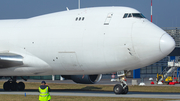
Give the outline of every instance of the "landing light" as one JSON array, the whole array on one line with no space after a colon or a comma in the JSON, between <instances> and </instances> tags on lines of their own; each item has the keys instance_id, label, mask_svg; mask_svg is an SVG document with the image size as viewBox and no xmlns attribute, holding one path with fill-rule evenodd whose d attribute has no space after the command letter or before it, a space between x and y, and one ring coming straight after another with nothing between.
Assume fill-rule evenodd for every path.
<instances>
[{"instance_id":1,"label":"landing light","mask_svg":"<svg viewBox=\"0 0 180 101\"><path fill-rule=\"evenodd\" d=\"M123 82L125 79L125 77L122 77Z\"/></svg>"}]
</instances>

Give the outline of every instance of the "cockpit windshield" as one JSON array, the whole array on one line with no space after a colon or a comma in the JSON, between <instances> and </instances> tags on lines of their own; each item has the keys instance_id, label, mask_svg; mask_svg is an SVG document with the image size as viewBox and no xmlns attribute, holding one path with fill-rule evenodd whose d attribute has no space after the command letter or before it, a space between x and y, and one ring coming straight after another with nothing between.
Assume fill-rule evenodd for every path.
<instances>
[{"instance_id":1,"label":"cockpit windshield","mask_svg":"<svg viewBox=\"0 0 180 101\"><path fill-rule=\"evenodd\" d=\"M125 13L123 18L127 18L128 16L127 12L126 15Z\"/></svg>"},{"instance_id":2,"label":"cockpit windshield","mask_svg":"<svg viewBox=\"0 0 180 101\"><path fill-rule=\"evenodd\" d=\"M140 18L145 18L145 16L141 13L132 13L133 17Z\"/></svg>"},{"instance_id":3,"label":"cockpit windshield","mask_svg":"<svg viewBox=\"0 0 180 101\"><path fill-rule=\"evenodd\" d=\"M132 17L137 18L145 18L145 16L141 13L125 13L123 17L124 18L128 18Z\"/></svg>"}]
</instances>

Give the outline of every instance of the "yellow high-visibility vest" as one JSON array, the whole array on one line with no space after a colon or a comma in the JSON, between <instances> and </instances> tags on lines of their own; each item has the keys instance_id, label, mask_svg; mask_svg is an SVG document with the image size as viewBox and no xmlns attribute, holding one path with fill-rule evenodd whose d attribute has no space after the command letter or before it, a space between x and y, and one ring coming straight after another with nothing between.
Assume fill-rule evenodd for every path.
<instances>
[{"instance_id":1,"label":"yellow high-visibility vest","mask_svg":"<svg viewBox=\"0 0 180 101\"><path fill-rule=\"evenodd\" d=\"M39 93L40 91L39 100L42 101L47 101L51 99L51 97L48 91L48 87L44 88L46 89L41 89L39 86Z\"/></svg>"}]
</instances>

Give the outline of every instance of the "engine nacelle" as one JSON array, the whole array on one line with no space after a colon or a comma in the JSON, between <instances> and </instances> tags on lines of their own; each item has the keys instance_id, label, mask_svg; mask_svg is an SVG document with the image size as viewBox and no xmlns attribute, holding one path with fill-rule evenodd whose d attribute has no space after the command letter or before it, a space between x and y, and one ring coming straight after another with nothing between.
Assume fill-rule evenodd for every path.
<instances>
[{"instance_id":1,"label":"engine nacelle","mask_svg":"<svg viewBox=\"0 0 180 101\"><path fill-rule=\"evenodd\" d=\"M63 78L72 80L76 83L85 84L92 84L96 83L100 81L102 77L102 74L98 74L100 75L62 75Z\"/></svg>"}]
</instances>

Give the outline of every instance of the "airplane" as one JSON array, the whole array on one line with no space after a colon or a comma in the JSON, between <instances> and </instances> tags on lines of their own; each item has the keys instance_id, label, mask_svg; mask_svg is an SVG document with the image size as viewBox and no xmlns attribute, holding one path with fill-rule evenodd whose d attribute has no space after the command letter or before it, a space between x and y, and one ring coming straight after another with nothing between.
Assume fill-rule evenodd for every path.
<instances>
[{"instance_id":1,"label":"airplane","mask_svg":"<svg viewBox=\"0 0 180 101\"><path fill-rule=\"evenodd\" d=\"M167 56L175 47L175 41L169 34L151 22L146 19L144 15L134 8L117 6L118 7L97 7L77 9L58 12L43 15L25 19L0 20L0 76L5 77L11 77L8 81L4 83L3 88L6 91L12 90L13 91L19 90L20 91L25 89L25 84L22 82L16 83L17 77L20 77L25 80L22 76L35 76L56 75L60 75L66 79L70 79L77 83L88 84L93 84L99 82L103 73L111 73L119 71L130 70L141 68L147 66L156 62ZM115 85L113 90L115 94L128 94L128 85L123 79L123 77L119 77L119 84Z\"/></svg>"}]
</instances>

